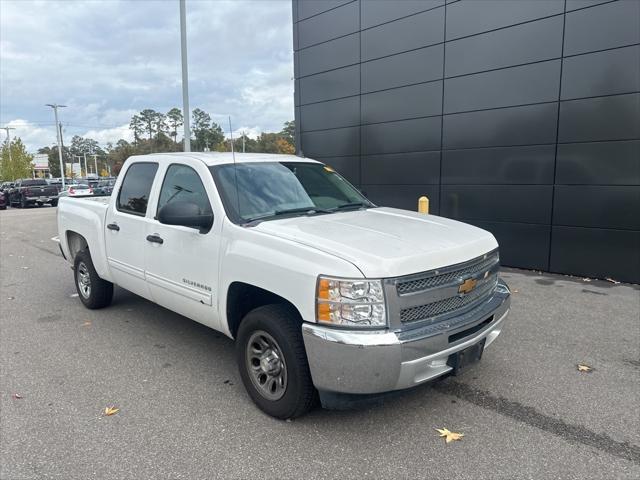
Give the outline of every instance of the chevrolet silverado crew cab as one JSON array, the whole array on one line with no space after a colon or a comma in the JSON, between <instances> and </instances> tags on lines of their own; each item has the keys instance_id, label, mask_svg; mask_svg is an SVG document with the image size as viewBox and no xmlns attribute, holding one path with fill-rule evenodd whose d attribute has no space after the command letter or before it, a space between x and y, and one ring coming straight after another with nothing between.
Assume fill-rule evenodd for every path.
<instances>
[{"instance_id":1,"label":"chevrolet silverado crew cab","mask_svg":"<svg viewBox=\"0 0 640 480\"><path fill-rule=\"evenodd\" d=\"M489 232L449 219L391 208L377 207L330 167L310 159L284 155L215 153L172 153L130 157L125 164L110 197L61 198L57 214L61 254L72 264L79 298L91 310L109 305L116 285L236 339L237 363L244 386L258 407L275 418L290 418L304 414L319 396L325 405L331 399L401 390L459 370L480 359L483 351L500 334L510 305L510 290L499 278L498 244Z\"/></svg>"}]
</instances>

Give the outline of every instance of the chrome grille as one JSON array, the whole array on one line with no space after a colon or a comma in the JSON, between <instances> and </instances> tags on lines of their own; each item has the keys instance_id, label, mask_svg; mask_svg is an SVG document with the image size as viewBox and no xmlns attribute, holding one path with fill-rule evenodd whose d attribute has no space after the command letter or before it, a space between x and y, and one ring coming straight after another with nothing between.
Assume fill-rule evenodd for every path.
<instances>
[{"instance_id":1,"label":"chrome grille","mask_svg":"<svg viewBox=\"0 0 640 480\"><path fill-rule=\"evenodd\" d=\"M424 276L418 276L409 280L401 281L396 284L397 295L406 295L453 283L464 277L471 276L484 271L488 269L499 261L498 253L494 252L486 258L480 257L460 269L440 274L435 271L425 273Z\"/></svg>"},{"instance_id":2,"label":"chrome grille","mask_svg":"<svg viewBox=\"0 0 640 480\"><path fill-rule=\"evenodd\" d=\"M400 319L403 324L430 319L434 321L439 317L448 313L461 310L474 303L479 303L483 300L489 298L497 284L498 278L497 274L495 274L469 294L462 296L454 296L438 301L400 310Z\"/></svg>"}]
</instances>

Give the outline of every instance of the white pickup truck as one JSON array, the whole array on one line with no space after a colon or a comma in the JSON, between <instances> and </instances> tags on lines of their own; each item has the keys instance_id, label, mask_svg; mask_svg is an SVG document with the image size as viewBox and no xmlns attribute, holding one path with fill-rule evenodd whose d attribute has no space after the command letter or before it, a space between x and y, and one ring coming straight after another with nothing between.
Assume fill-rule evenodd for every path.
<instances>
[{"instance_id":1,"label":"white pickup truck","mask_svg":"<svg viewBox=\"0 0 640 480\"><path fill-rule=\"evenodd\" d=\"M330 167L310 159L284 155L213 153L173 153L130 157L119 176L111 197L61 198L57 211L61 254L72 264L80 300L88 308L103 308L111 302L114 284L236 339L238 368L249 395L264 412L279 418L292 418L307 412L319 396L325 405L341 395L357 396L405 389L449 373L454 373L480 359L484 349L500 334L510 303L510 290L498 277L499 259L497 242L489 232L449 219L374 205Z\"/></svg>"}]
</instances>

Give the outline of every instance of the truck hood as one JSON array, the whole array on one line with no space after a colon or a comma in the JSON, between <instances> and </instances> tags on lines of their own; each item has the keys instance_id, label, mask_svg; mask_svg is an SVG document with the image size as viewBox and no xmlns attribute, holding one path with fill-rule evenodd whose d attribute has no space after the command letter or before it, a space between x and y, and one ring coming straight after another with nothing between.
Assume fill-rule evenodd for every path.
<instances>
[{"instance_id":1,"label":"truck hood","mask_svg":"<svg viewBox=\"0 0 640 480\"><path fill-rule=\"evenodd\" d=\"M312 247L341 258L352 263L368 278L387 278L425 271L464 262L484 254L496 248L498 244L492 234L479 228L446 218L390 208L381 207L371 209L336 213L324 215L296 217L262 222L253 228L265 233Z\"/></svg>"}]
</instances>

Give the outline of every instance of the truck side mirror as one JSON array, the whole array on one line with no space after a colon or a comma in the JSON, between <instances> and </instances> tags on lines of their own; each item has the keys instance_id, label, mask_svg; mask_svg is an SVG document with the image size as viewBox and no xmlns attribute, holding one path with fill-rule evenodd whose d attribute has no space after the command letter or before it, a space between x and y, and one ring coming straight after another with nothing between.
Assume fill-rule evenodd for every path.
<instances>
[{"instance_id":1,"label":"truck side mirror","mask_svg":"<svg viewBox=\"0 0 640 480\"><path fill-rule=\"evenodd\" d=\"M214 218L213 213L202 213L200 208L196 203L187 201L176 201L165 204L158 212L158 219L160 223L170 225L177 225L199 229L200 233L205 233L212 228Z\"/></svg>"}]
</instances>

